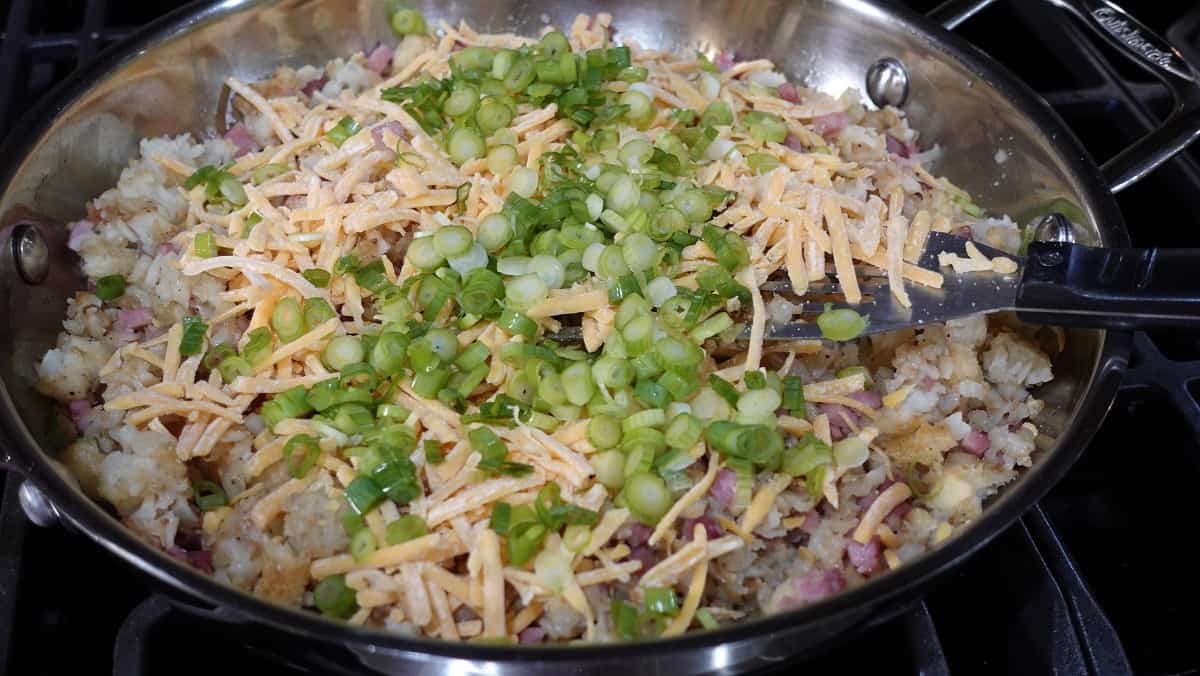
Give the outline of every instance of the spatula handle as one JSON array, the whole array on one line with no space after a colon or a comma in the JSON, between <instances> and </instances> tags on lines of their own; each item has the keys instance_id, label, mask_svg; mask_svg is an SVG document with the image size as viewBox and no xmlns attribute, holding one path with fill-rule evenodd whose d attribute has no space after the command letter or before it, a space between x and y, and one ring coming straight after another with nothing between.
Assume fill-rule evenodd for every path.
<instances>
[{"instance_id":1,"label":"spatula handle","mask_svg":"<svg viewBox=\"0 0 1200 676\"><path fill-rule=\"evenodd\" d=\"M1022 319L1033 323L1124 330L1170 328L1200 330L1200 249L1104 249L1066 243L1034 242L1029 245L1028 258L1017 296L1017 312Z\"/></svg>"}]
</instances>

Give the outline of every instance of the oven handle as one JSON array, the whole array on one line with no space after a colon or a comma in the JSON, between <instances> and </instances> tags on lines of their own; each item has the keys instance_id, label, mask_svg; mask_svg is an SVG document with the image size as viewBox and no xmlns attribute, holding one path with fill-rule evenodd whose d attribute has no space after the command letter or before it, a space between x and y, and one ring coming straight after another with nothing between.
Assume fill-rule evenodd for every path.
<instances>
[{"instance_id":1,"label":"oven handle","mask_svg":"<svg viewBox=\"0 0 1200 676\"><path fill-rule=\"evenodd\" d=\"M1093 32L1164 82L1174 99L1174 107L1163 124L1104 163L1101 169L1112 191L1116 193L1128 187L1180 152L1200 136L1200 79L1195 68L1166 40L1108 0L1044 0L1050 4L1069 13L1088 26ZM929 13L929 17L951 31L996 0L949 0Z\"/></svg>"}]
</instances>

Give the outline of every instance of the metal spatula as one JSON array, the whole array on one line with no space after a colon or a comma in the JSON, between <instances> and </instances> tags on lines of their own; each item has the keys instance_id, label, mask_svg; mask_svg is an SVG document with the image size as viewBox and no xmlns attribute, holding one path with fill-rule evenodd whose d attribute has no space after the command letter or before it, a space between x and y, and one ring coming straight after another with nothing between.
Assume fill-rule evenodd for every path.
<instances>
[{"instance_id":1,"label":"metal spatula","mask_svg":"<svg viewBox=\"0 0 1200 676\"><path fill-rule=\"evenodd\" d=\"M965 257L968 239L937 232L930 235L918 265L944 273L944 285L938 289L911 283L906 286L913 306L907 309L896 300L885 278L877 274L863 279L864 300L856 306L847 304L835 281L808 289L796 314L801 318L814 318L831 302L833 308L849 307L870 318L865 333L877 333L925 325L981 313L1015 309L1021 319L1032 323L1125 330L1156 328L1200 329L1200 249L1105 249L1060 242L1031 242L1026 256L1013 256L978 243L974 244L988 259L1003 255L1018 264L1015 273L976 272L956 274L949 268L939 268L938 253L949 252ZM768 327L768 339L822 338L816 321L800 321ZM785 282L768 282L762 290L788 294L791 287Z\"/></svg>"}]
</instances>

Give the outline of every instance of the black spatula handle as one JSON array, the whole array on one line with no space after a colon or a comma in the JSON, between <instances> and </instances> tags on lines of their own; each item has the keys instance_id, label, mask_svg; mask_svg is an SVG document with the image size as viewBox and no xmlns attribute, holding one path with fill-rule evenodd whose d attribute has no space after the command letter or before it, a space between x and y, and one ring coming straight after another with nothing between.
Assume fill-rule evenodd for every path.
<instances>
[{"instance_id":1,"label":"black spatula handle","mask_svg":"<svg viewBox=\"0 0 1200 676\"><path fill-rule=\"evenodd\" d=\"M1029 245L1027 262L1018 291L1016 303L1018 314L1023 320L1035 323L1110 329L1139 329L1172 328L1200 330L1200 249L1104 249L1066 243L1034 242Z\"/></svg>"}]
</instances>

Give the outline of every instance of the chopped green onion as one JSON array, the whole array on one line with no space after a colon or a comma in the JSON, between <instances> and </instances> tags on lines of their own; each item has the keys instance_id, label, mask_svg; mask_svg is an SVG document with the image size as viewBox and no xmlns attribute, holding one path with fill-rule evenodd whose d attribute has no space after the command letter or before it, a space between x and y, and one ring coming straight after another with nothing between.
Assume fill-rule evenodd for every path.
<instances>
[{"instance_id":1,"label":"chopped green onion","mask_svg":"<svg viewBox=\"0 0 1200 676\"><path fill-rule=\"evenodd\" d=\"M428 31L424 17L418 10L412 9L401 9L392 14L390 22L391 27L394 32L399 35L425 35Z\"/></svg>"},{"instance_id":2,"label":"chopped green onion","mask_svg":"<svg viewBox=\"0 0 1200 676\"><path fill-rule=\"evenodd\" d=\"M211 258L217 255L217 248L213 232L205 230L197 233L194 237L193 248L193 254L200 258Z\"/></svg>"},{"instance_id":3,"label":"chopped green onion","mask_svg":"<svg viewBox=\"0 0 1200 676\"><path fill-rule=\"evenodd\" d=\"M388 524L386 528L386 541L388 545L398 545L425 535L429 532L426 522L419 516L412 514L401 515L397 520Z\"/></svg>"},{"instance_id":4,"label":"chopped green onion","mask_svg":"<svg viewBox=\"0 0 1200 676\"><path fill-rule=\"evenodd\" d=\"M334 575L320 580L315 586L313 592L313 601L315 606L322 614L341 619L347 619L359 610L356 601L356 591L346 586L344 575Z\"/></svg>"},{"instance_id":5,"label":"chopped green onion","mask_svg":"<svg viewBox=\"0 0 1200 676\"><path fill-rule=\"evenodd\" d=\"M672 419L665 432L664 437L668 446L672 448L687 450L692 448L698 443L703 432L703 427L700 421L694 416L687 413L681 413Z\"/></svg>"},{"instance_id":6,"label":"chopped green onion","mask_svg":"<svg viewBox=\"0 0 1200 676\"><path fill-rule=\"evenodd\" d=\"M350 116L345 116L332 128L326 132L326 136L334 145L340 147L347 140L359 132L361 128L359 124Z\"/></svg>"},{"instance_id":7,"label":"chopped green onion","mask_svg":"<svg viewBox=\"0 0 1200 676\"><path fill-rule=\"evenodd\" d=\"M505 144L501 144L493 147L487 154L487 167L495 176L502 176L508 173L517 164L518 158L517 148L513 145ZM483 115L483 109L481 109L479 115Z\"/></svg>"},{"instance_id":8,"label":"chopped green onion","mask_svg":"<svg viewBox=\"0 0 1200 676\"><path fill-rule=\"evenodd\" d=\"M624 468L625 460L624 454L618 450L609 450L591 456L591 461L596 473L597 480L607 488L615 490L621 488L625 480Z\"/></svg>"},{"instance_id":9,"label":"chopped green onion","mask_svg":"<svg viewBox=\"0 0 1200 676\"><path fill-rule=\"evenodd\" d=\"M749 167L756 173L761 174L766 173L774 169L780 165L779 160L774 156L767 153L756 152L748 155L746 159Z\"/></svg>"},{"instance_id":10,"label":"chopped green onion","mask_svg":"<svg viewBox=\"0 0 1200 676\"><path fill-rule=\"evenodd\" d=\"M322 360L326 366L335 371L340 371L344 366L363 361L364 357L364 349L360 340L356 337L347 335L333 337L327 345L322 354Z\"/></svg>"},{"instance_id":11,"label":"chopped green onion","mask_svg":"<svg viewBox=\"0 0 1200 676\"><path fill-rule=\"evenodd\" d=\"M218 364L217 368L221 373L223 382L227 384L232 383L235 378L239 376L249 376L253 374L253 369L250 363L245 358L238 356L230 356L225 358Z\"/></svg>"},{"instance_id":12,"label":"chopped green onion","mask_svg":"<svg viewBox=\"0 0 1200 676\"><path fill-rule=\"evenodd\" d=\"M435 399L437 395L445 386L449 379L450 375L448 368L436 368L416 373L413 378L411 386L415 393L426 399Z\"/></svg>"},{"instance_id":13,"label":"chopped green onion","mask_svg":"<svg viewBox=\"0 0 1200 676\"><path fill-rule=\"evenodd\" d=\"M192 483L193 493L194 500L201 511L207 511L228 505L228 499L226 493L219 483L208 480L197 480Z\"/></svg>"},{"instance_id":14,"label":"chopped green onion","mask_svg":"<svg viewBox=\"0 0 1200 676\"><path fill-rule=\"evenodd\" d=\"M494 252L504 247L514 236L515 230L511 221L506 215L500 212L496 212L485 217L479 224L477 236L479 242L488 252Z\"/></svg>"},{"instance_id":15,"label":"chopped green onion","mask_svg":"<svg viewBox=\"0 0 1200 676\"><path fill-rule=\"evenodd\" d=\"M272 312L271 319L271 325L282 342L288 343L304 335L305 331L300 302L294 297L286 297L277 302Z\"/></svg>"},{"instance_id":16,"label":"chopped green onion","mask_svg":"<svg viewBox=\"0 0 1200 676\"><path fill-rule=\"evenodd\" d=\"M966 195L957 195L954 199L955 204L959 205L966 214L974 218L977 218L981 216L983 212L981 208L977 205Z\"/></svg>"},{"instance_id":17,"label":"chopped green onion","mask_svg":"<svg viewBox=\"0 0 1200 676\"><path fill-rule=\"evenodd\" d=\"M654 346L659 361L666 370L682 373L694 373L705 357L704 350L695 344L672 336L667 336L657 341Z\"/></svg>"},{"instance_id":18,"label":"chopped green onion","mask_svg":"<svg viewBox=\"0 0 1200 676\"><path fill-rule=\"evenodd\" d=\"M299 479L303 478L316 463L320 453L320 449L317 439L311 436L303 434L298 434L291 437L284 446L282 453L285 464L291 477Z\"/></svg>"},{"instance_id":19,"label":"chopped green onion","mask_svg":"<svg viewBox=\"0 0 1200 676\"><path fill-rule=\"evenodd\" d=\"M866 329L869 319L849 308L831 309L831 304L827 303L824 311L816 320L823 337L830 340L842 342L855 339Z\"/></svg>"},{"instance_id":20,"label":"chopped green onion","mask_svg":"<svg viewBox=\"0 0 1200 676\"><path fill-rule=\"evenodd\" d=\"M622 428L620 422L613 417L606 415L594 415L589 421L586 432L587 438L596 448L605 449L616 447L621 442Z\"/></svg>"},{"instance_id":21,"label":"chopped green onion","mask_svg":"<svg viewBox=\"0 0 1200 676\"><path fill-rule=\"evenodd\" d=\"M320 325L337 316L329 302L322 298L316 297L310 297L303 300L302 308L304 332L308 332Z\"/></svg>"},{"instance_id":22,"label":"chopped green onion","mask_svg":"<svg viewBox=\"0 0 1200 676\"><path fill-rule=\"evenodd\" d=\"M524 308L528 308L547 298L549 289L544 280L538 274L530 273L510 280L506 285L505 299L516 306Z\"/></svg>"},{"instance_id":23,"label":"chopped green onion","mask_svg":"<svg viewBox=\"0 0 1200 676\"><path fill-rule=\"evenodd\" d=\"M182 319L183 333L179 348L180 355L191 356L200 353L203 348L204 337L209 326L198 316L188 315Z\"/></svg>"},{"instance_id":24,"label":"chopped green onion","mask_svg":"<svg viewBox=\"0 0 1200 676\"><path fill-rule=\"evenodd\" d=\"M868 444L857 436L848 436L834 444L832 451L835 463L840 468L849 468L858 467L865 463L869 456L870 450Z\"/></svg>"},{"instance_id":25,"label":"chopped green onion","mask_svg":"<svg viewBox=\"0 0 1200 676\"><path fill-rule=\"evenodd\" d=\"M782 396L774 390L765 387L761 389L754 389L741 394L736 403L736 407L739 412L748 416L759 418L770 416L782 405Z\"/></svg>"},{"instance_id":26,"label":"chopped green onion","mask_svg":"<svg viewBox=\"0 0 1200 676\"><path fill-rule=\"evenodd\" d=\"M757 140L783 143L788 133L786 122L780 117L776 115L759 111L751 111L744 114L742 118L742 124L748 128L752 137Z\"/></svg>"},{"instance_id":27,"label":"chopped green onion","mask_svg":"<svg viewBox=\"0 0 1200 676\"><path fill-rule=\"evenodd\" d=\"M621 600L613 600L610 607L612 622L618 636L626 640L632 640L638 637L638 612L634 607Z\"/></svg>"},{"instance_id":28,"label":"chopped green onion","mask_svg":"<svg viewBox=\"0 0 1200 676\"><path fill-rule=\"evenodd\" d=\"M659 427L666 421L665 412L660 408L653 408L640 411L623 420L621 424L623 433L627 434L633 430L645 427Z\"/></svg>"},{"instance_id":29,"label":"chopped green onion","mask_svg":"<svg viewBox=\"0 0 1200 676\"><path fill-rule=\"evenodd\" d=\"M698 377L693 373L683 373L675 371L669 371L662 374L656 382L666 388L674 400L681 401L688 399L697 392L700 386Z\"/></svg>"},{"instance_id":30,"label":"chopped green onion","mask_svg":"<svg viewBox=\"0 0 1200 676\"><path fill-rule=\"evenodd\" d=\"M331 274L326 270L314 268L304 270L301 274L305 279L318 288L327 288L331 280Z\"/></svg>"},{"instance_id":31,"label":"chopped green onion","mask_svg":"<svg viewBox=\"0 0 1200 676\"><path fill-rule=\"evenodd\" d=\"M260 412L268 428L272 429L280 422L287 419L298 418L311 413L313 409L308 400L307 392L303 386L297 386L276 395L263 404Z\"/></svg>"},{"instance_id":32,"label":"chopped green onion","mask_svg":"<svg viewBox=\"0 0 1200 676\"><path fill-rule=\"evenodd\" d=\"M782 406L796 416L802 418L806 416L806 407L804 395L803 382L799 376L786 376L783 381Z\"/></svg>"},{"instance_id":33,"label":"chopped green onion","mask_svg":"<svg viewBox=\"0 0 1200 676\"><path fill-rule=\"evenodd\" d=\"M384 493L376 483L369 477L359 475L346 486L344 491L349 504L355 513L361 515L367 512L384 499Z\"/></svg>"},{"instance_id":34,"label":"chopped green onion","mask_svg":"<svg viewBox=\"0 0 1200 676\"><path fill-rule=\"evenodd\" d=\"M478 110L474 115L481 132L485 135L489 135L496 131L507 127L513 118L513 110L503 102L493 97L487 97L479 105ZM507 168L515 166L516 156L515 147L506 145L496 147L512 148L512 161ZM498 174L505 173L507 169L492 172ZM489 152L489 169L491 168L490 161L491 155Z\"/></svg>"},{"instance_id":35,"label":"chopped green onion","mask_svg":"<svg viewBox=\"0 0 1200 676\"><path fill-rule=\"evenodd\" d=\"M126 288L126 281L123 275L119 274L114 274L101 277L97 280L95 293L98 298L102 300L113 300L123 295Z\"/></svg>"},{"instance_id":36,"label":"chopped green onion","mask_svg":"<svg viewBox=\"0 0 1200 676\"><path fill-rule=\"evenodd\" d=\"M203 366L210 370L217 369L222 361L228 357L236 355L236 352L233 347L225 343L218 343L210 346L202 361Z\"/></svg>"},{"instance_id":37,"label":"chopped green onion","mask_svg":"<svg viewBox=\"0 0 1200 676\"><path fill-rule=\"evenodd\" d=\"M475 342L458 354L455 360L455 364L461 371L469 371L479 366L484 364L491 353L489 348L484 344Z\"/></svg>"},{"instance_id":38,"label":"chopped green onion","mask_svg":"<svg viewBox=\"0 0 1200 676\"><path fill-rule=\"evenodd\" d=\"M756 370L754 371L747 371L744 375L743 379L748 389L755 390L766 388L766 375L761 371Z\"/></svg>"},{"instance_id":39,"label":"chopped green onion","mask_svg":"<svg viewBox=\"0 0 1200 676\"><path fill-rule=\"evenodd\" d=\"M710 374L708 381L709 386L731 406L736 406L740 396L732 384L715 374Z\"/></svg>"},{"instance_id":40,"label":"chopped green onion","mask_svg":"<svg viewBox=\"0 0 1200 676\"><path fill-rule=\"evenodd\" d=\"M648 473L637 473L627 478L622 493L630 510L639 520L649 525L657 524L670 507L673 501L672 496L664 481L656 475Z\"/></svg>"},{"instance_id":41,"label":"chopped green onion","mask_svg":"<svg viewBox=\"0 0 1200 676\"><path fill-rule=\"evenodd\" d=\"M644 600L647 611L659 615L678 615L679 605L674 589L667 587L649 587L644 590Z\"/></svg>"},{"instance_id":42,"label":"chopped green onion","mask_svg":"<svg viewBox=\"0 0 1200 676\"><path fill-rule=\"evenodd\" d=\"M271 163L267 163L257 167L252 171L251 175L254 185L260 185L266 181L284 174L291 171L291 167L285 164Z\"/></svg>"},{"instance_id":43,"label":"chopped green onion","mask_svg":"<svg viewBox=\"0 0 1200 676\"><path fill-rule=\"evenodd\" d=\"M506 541L507 545L510 564L514 566L522 566L533 557L535 553L541 549L547 532L545 527L541 524L536 522L522 522L510 529L510 533Z\"/></svg>"},{"instance_id":44,"label":"chopped green onion","mask_svg":"<svg viewBox=\"0 0 1200 676\"><path fill-rule=\"evenodd\" d=\"M437 465L445 461L445 457L444 452L439 441L431 439L427 439L424 444L424 455L426 463L433 465Z\"/></svg>"},{"instance_id":45,"label":"chopped green onion","mask_svg":"<svg viewBox=\"0 0 1200 676\"><path fill-rule=\"evenodd\" d=\"M370 529L364 528L353 535L350 540L349 549L353 559L357 562L363 561L377 550L377 544L374 535Z\"/></svg>"},{"instance_id":46,"label":"chopped green onion","mask_svg":"<svg viewBox=\"0 0 1200 676\"><path fill-rule=\"evenodd\" d=\"M448 140L447 151L452 161L456 164L461 165L468 161L484 157L486 150L484 140L477 131L468 127L459 127L452 132Z\"/></svg>"},{"instance_id":47,"label":"chopped green onion","mask_svg":"<svg viewBox=\"0 0 1200 676\"><path fill-rule=\"evenodd\" d=\"M423 491L421 482L418 476L415 464L407 457L397 453L387 461L374 468L371 473L371 478L387 498L398 504L403 505L422 495Z\"/></svg>"},{"instance_id":48,"label":"chopped green onion","mask_svg":"<svg viewBox=\"0 0 1200 676\"><path fill-rule=\"evenodd\" d=\"M828 464L833 461L832 449L810 432L803 437L795 446L785 449L782 456L781 471L792 476L800 476L807 475L819 466Z\"/></svg>"},{"instance_id":49,"label":"chopped green onion","mask_svg":"<svg viewBox=\"0 0 1200 676\"><path fill-rule=\"evenodd\" d=\"M264 326L255 329L249 332L249 337L242 351L241 355L252 367L256 369L264 365L266 360L270 356L273 345L272 333L270 329Z\"/></svg>"},{"instance_id":50,"label":"chopped green onion","mask_svg":"<svg viewBox=\"0 0 1200 676\"><path fill-rule=\"evenodd\" d=\"M719 623L712 615L707 608L699 608L696 612L696 618L700 623L704 629L711 630L719 628Z\"/></svg>"},{"instance_id":51,"label":"chopped green onion","mask_svg":"<svg viewBox=\"0 0 1200 676\"><path fill-rule=\"evenodd\" d=\"M463 255L469 251L474 241L471 231L462 226L454 225L446 225L437 229L432 236L434 248L438 255L444 258L452 258Z\"/></svg>"}]
</instances>

